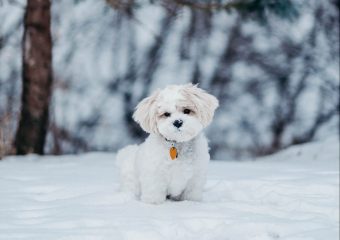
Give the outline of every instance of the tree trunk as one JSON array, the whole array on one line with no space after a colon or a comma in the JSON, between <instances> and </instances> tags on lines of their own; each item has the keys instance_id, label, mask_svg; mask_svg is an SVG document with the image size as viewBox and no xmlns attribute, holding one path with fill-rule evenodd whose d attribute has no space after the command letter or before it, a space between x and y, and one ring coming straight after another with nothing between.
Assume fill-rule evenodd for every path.
<instances>
[{"instance_id":1,"label":"tree trunk","mask_svg":"<svg viewBox=\"0 0 340 240\"><path fill-rule=\"evenodd\" d=\"M49 105L51 97L52 87L52 47L50 27L50 0L28 0L25 14L24 25L23 48L23 67L22 78L23 82L22 101L21 111L19 124L14 145L16 149L16 153L20 155L31 153L43 154L44 146L48 127L49 109Z\"/></svg>"}]
</instances>

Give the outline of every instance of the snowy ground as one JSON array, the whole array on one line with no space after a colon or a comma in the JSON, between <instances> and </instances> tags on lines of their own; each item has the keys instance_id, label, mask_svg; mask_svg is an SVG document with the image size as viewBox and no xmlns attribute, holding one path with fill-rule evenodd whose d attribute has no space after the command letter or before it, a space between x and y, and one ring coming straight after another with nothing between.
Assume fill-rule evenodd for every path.
<instances>
[{"instance_id":1,"label":"snowy ground","mask_svg":"<svg viewBox=\"0 0 340 240\"><path fill-rule=\"evenodd\" d=\"M117 170L114 164L114 155L96 153L78 156L44 157L31 156L20 158L11 157L0 162L0 239L77 239L81 240L94 239L133 239L140 240L169 239L197 240L201 239L224 240L274 240L278 239L303 240L311 239L330 240L339 239L339 151L337 138L329 141L291 148L280 153L257 161L233 162L211 162L203 202L167 202L161 205L149 205L136 201L117 191Z\"/></svg>"}]
</instances>

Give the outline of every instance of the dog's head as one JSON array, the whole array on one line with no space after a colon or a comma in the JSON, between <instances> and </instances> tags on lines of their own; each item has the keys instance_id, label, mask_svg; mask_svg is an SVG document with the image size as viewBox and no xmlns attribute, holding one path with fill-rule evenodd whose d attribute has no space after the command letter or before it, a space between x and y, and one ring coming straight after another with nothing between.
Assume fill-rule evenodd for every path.
<instances>
[{"instance_id":1,"label":"dog's head","mask_svg":"<svg viewBox=\"0 0 340 240\"><path fill-rule=\"evenodd\" d=\"M212 120L215 110L218 106L218 100L213 96L207 93L195 85L189 84L184 85L171 85L162 90L158 90L148 97L144 99L137 105L136 110L133 116L134 120L141 125L141 126L146 132L158 134L169 140L180 142L188 141L198 135L204 127L208 126Z\"/></svg>"}]
</instances>

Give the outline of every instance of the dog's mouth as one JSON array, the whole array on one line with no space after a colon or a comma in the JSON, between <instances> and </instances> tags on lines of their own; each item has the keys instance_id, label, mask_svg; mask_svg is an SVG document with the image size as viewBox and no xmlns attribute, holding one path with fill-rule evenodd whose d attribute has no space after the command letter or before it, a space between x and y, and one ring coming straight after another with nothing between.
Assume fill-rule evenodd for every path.
<instances>
[{"instance_id":1,"label":"dog's mouth","mask_svg":"<svg viewBox=\"0 0 340 240\"><path fill-rule=\"evenodd\" d=\"M173 132L172 136L167 136L160 134L162 138L163 137L165 140L165 141L173 143L181 142L178 138L179 136L179 139L181 135L178 135L183 131L178 129L177 129Z\"/></svg>"},{"instance_id":2,"label":"dog's mouth","mask_svg":"<svg viewBox=\"0 0 340 240\"><path fill-rule=\"evenodd\" d=\"M172 143L177 143L190 141L193 138L189 137L185 136L187 135L183 135L182 131L176 131L171 135L166 135L168 136L161 135L165 140L166 141Z\"/></svg>"},{"instance_id":3,"label":"dog's mouth","mask_svg":"<svg viewBox=\"0 0 340 240\"><path fill-rule=\"evenodd\" d=\"M160 134L160 135L166 142L173 143L177 143L178 141L168 137L163 136L165 135Z\"/></svg>"},{"instance_id":4,"label":"dog's mouth","mask_svg":"<svg viewBox=\"0 0 340 240\"><path fill-rule=\"evenodd\" d=\"M167 139L174 142L185 142L189 141L196 136L198 132L195 131L195 126L191 127L190 126L190 125L179 127L175 127L167 125L163 125L159 127L159 129L158 133L165 139Z\"/></svg>"}]
</instances>

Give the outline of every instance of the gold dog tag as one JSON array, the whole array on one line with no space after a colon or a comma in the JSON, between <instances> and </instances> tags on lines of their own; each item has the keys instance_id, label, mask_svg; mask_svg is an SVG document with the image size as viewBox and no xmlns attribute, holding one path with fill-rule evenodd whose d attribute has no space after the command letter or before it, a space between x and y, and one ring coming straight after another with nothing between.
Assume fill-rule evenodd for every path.
<instances>
[{"instance_id":1,"label":"gold dog tag","mask_svg":"<svg viewBox=\"0 0 340 240\"><path fill-rule=\"evenodd\" d=\"M174 160L178 157L177 149L175 147L171 147L169 153L170 153L170 157L173 161Z\"/></svg>"}]
</instances>

